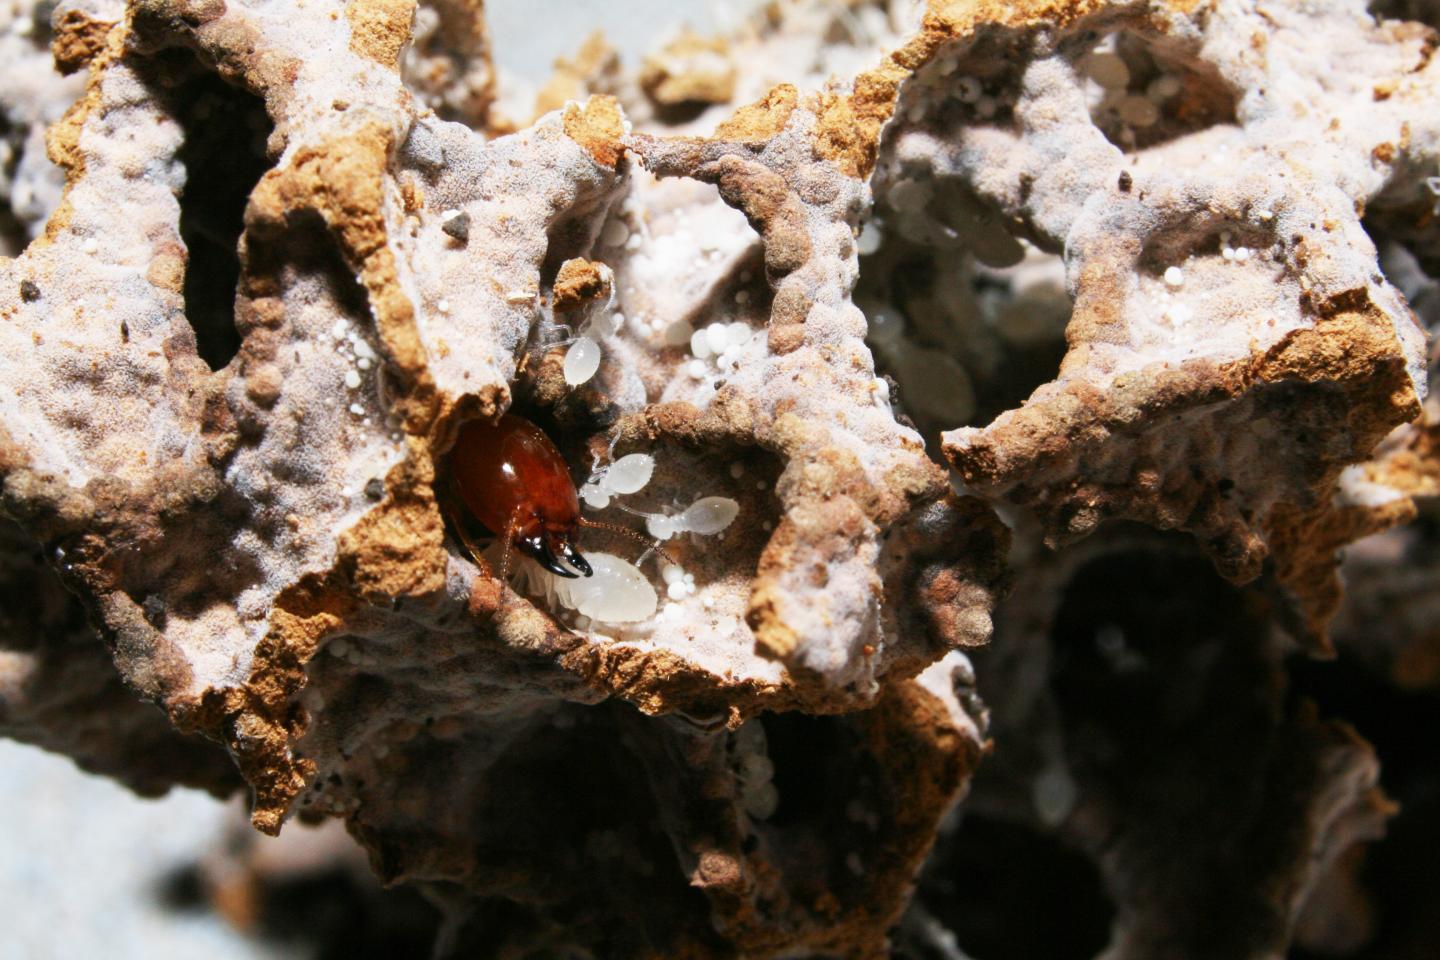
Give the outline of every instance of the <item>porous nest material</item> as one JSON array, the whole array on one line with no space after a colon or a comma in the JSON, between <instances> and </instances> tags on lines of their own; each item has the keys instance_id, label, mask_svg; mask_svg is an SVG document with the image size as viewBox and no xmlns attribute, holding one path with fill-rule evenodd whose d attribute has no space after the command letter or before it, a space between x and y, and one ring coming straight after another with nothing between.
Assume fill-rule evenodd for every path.
<instances>
[{"instance_id":1,"label":"porous nest material","mask_svg":"<svg viewBox=\"0 0 1440 960\"><path fill-rule=\"evenodd\" d=\"M252 792L255 827L342 817L380 876L487 919L496 944L570 944L601 956L883 956L923 860L985 751L987 715L963 649L985 645L1009 560L1024 585L1007 646L990 655L1002 729L1016 731L1015 780L1055 786L1039 816L1095 858L1117 910L1113 956L1205 956L1204 911L1243 912L1226 956L1283 951L1311 896L1388 814L1370 748L1347 727L1282 700L1279 629L1318 652L1339 599L1337 550L1411 516L1437 485L1423 333L1405 299L1423 294L1434 243L1434 31L1366 15L1360 4L931 3L921 24L878 4L777 6L736 38L673 45L632 80L598 37L558 71L533 124L506 133L478 3L353 0L342 8L187 0L62 0L51 16L55 62L84 80L45 73L27 97L0 65L7 145L24 163L4 168L18 256L0 262L0 442L7 594L47 598L0 637L0 731L66 752L147 792L175 783L232 789L222 743ZM644 487L586 515L637 530L713 496L739 508L724 530L668 539L660 609L634 623L593 622L558 601L544 573L520 560L518 590L480 573L445 461L463 423L512 410L553 438L579 481L632 453L654 460ZM1095 712L1112 664L1080 660L1040 684L1077 586L1112 547L1184 556L1174 540L1099 538L1042 559L1116 518L1191 534L1226 579L1261 584L1245 594L1185 562L1154 564L1180 600L1129 607L1124 575L1102 576L1070 618L1132 617L1149 639L1158 618L1198 596L1207 629L1166 638L1140 692L1184 709ZM659 585L661 567L620 531L586 529L581 548L633 559ZM37 9L0 22L0 45L34 71ZM1183 838L1192 796L1248 814ZM45 202L36 144L45 126L65 194ZM1382 232L1410 279L1387 281L1364 226ZM601 364L575 377L563 343L580 333ZM1194 755L1155 760L1152 740L1168 735ZM119 681L165 712L114 700ZM774 85L766 72L795 61L803 75ZM1147 804L1146 789L1187 796L1184 804ZM117 675L81 623L98 624ZM1101 733L1057 748L1072 725ZM944 916L908 916L906 937Z\"/></svg>"},{"instance_id":2,"label":"porous nest material","mask_svg":"<svg viewBox=\"0 0 1440 960\"><path fill-rule=\"evenodd\" d=\"M928 232L938 244L987 246L983 236L1003 230L1063 257L1073 304L1059 376L987 425L948 431L943 449L971 490L1031 507L1043 520L1050 543L1070 542L1115 516L1195 534L1227 577L1254 580L1268 559L1276 587L1292 601L1292 629L1323 650L1325 624L1338 602L1334 551L1360 533L1342 514L1356 496L1341 476L1392 430L1416 418L1425 387L1424 335L1400 292L1381 273L1360 219L1371 200L1419 196L1436 164L1438 127L1417 108L1435 95L1431 31L1418 24L1372 20L1358 3L1194 10L1187 5L1014 4L1000 18L973 11L950 18L948 37L894 54L887 69L927 61L901 88L896 121L886 129L876 185L901 233ZM1358 505L1384 515L1372 528L1394 521L1396 510L1370 499Z\"/></svg>"},{"instance_id":3,"label":"porous nest material","mask_svg":"<svg viewBox=\"0 0 1440 960\"><path fill-rule=\"evenodd\" d=\"M558 263L588 251L631 180L624 121L613 100L570 104L523 131L493 140L414 104L399 71L414 12L408 4L356 3L338 20L291 8L150 4L80 10L94 43L85 93L51 132L51 152L68 174L65 196L40 237L4 268L5 508L62 560L61 572L103 625L121 676L183 729L222 741L254 791L253 822L273 833L287 816L344 815L385 879L448 884L537 905L561 894L596 911L573 928L605 941L673 900L675 920L650 933L658 943L729 942L764 951L851 942L878 949L938 823L978 759L982 734L956 696L946 650L983 641L1006 536L985 508L949 495L945 475L875 401L862 319L845 301L863 185L821 166L766 230L770 266L792 274L781 296L808 298L831 316L787 315L784 343L702 398L655 337L610 335L605 374L582 390L554 390L553 356L541 346L556 304L597 294ZM444 454L464 418L498 416L516 384L522 405L582 467L592 452L643 447L658 463L646 496L660 505L701 492L738 501L742 517L716 538L668 544L700 588L641 625L587 624L488 582L448 541L435 491L445 494ZM200 315L183 233L210 173L186 145L207 136L206 119L187 107L210 70L229 83L227 109L246 116L258 97L271 128L236 146L261 158L244 206L234 313L238 352L201 355L222 340L229 314ZM765 708L863 713L819 726L843 745L832 791L805 808L802 794L766 800L765 749L742 722ZM548 803L593 805L602 820L650 806L663 832L647 835L633 887L562 862L594 824L556 833L538 813L545 765L556 764ZM818 883L807 844L849 800L885 811L849 843L824 847L842 871L849 855L875 862L839 885ZM778 182L806 132L802 128L722 184L731 202L745 207L748 175ZM573 713L610 697L680 720L644 720L629 707ZM672 842L681 862L652 879L651 863ZM711 799L704 809L680 803L688 785ZM511 863L514 837L544 829ZM796 821L773 835L764 822L777 812ZM578 752L616 768L577 766Z\"/></svg>"}]
</instances>

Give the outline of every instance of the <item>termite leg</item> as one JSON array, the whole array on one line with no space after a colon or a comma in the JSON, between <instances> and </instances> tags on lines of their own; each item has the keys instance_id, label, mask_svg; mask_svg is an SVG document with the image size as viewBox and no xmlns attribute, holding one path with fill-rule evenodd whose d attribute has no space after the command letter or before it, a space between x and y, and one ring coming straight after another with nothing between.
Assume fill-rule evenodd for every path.
<instances>
[{"instance_id":1,"label":"termite leg","mask_svg":"<svg viewBox=\"0 0 1440 960\"><path fill-rule=\"evenodd\" d=\"M482 577L489 579L494 579L494 572L480 550L463 527L458 527L458 533L459 537L468 555L478 568Z\"/></svg>"},{"instance_id":2,"label":"termite leg","mask_svg":"<svg viewBox=\"0 0 1440 960\"><path fill-rule=\"evenodd\" d=\"M454 487L455 482L452 476L448 486L440 498L440 507L458 541L469 558L478 568L482 576L488 579L493 579L493 571L478 547L470 536L465 523L465 511L459 507L460 501Z\"/></svg>"}]
</instances>

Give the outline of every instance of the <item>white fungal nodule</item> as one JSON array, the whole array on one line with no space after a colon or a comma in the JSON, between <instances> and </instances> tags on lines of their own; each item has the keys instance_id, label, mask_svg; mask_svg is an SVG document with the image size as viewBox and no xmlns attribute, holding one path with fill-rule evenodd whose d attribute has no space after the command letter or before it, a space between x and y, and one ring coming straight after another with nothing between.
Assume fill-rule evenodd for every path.
<instances>
[{"instance_id":1,"label":"white fungal nodule","mask_svg":"<svg viewBox=\"0 0 1440 960\"><path fill-rule=\"evenodd\" d=\"M729 345L731 341L727 324L717 322L709 325L703 330L710 353L722 353Z\"/></svg>"}]
</instances>

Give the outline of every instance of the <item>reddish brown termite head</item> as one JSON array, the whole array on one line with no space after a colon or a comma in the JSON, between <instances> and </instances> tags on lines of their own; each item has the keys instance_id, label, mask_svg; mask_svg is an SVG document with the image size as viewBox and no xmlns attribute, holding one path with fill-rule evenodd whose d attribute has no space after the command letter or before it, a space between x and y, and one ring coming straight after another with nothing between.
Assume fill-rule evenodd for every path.
<instances>
[{"instance_id":1,"label":"reddish brown termite head","mask_svg":"<svg viewBox=\"0 0 1440 960\"><path fill-rule=\"evenodd\" d=\"M507 548L516 547L556 575L569 578L592 576L592 568L574 545L580 526L594 525L581 518L578 496L566 462L546 433L529 421L507 412L496 423L474 420L463 426L449 458L449 473L454 495L492 533L504 539ZM458 517L451 520L474 558L484 567L478 553L464 536L464 525Z\"/></svg>"}]
</instances>

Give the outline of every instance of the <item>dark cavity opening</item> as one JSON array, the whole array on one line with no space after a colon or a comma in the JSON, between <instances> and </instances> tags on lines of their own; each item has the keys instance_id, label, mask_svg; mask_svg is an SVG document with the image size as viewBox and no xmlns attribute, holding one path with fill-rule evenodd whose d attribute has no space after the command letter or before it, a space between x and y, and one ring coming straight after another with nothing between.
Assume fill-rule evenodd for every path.
<instances>
[{"instance_id":1,"label":"dark cavity opening","mask_svg":"<svg viewBox=\"0 0 1440 960\"><path fill-rule=\"evenodd\" d=\"M0 192L0 256L17 256L25 247L28 241L27 232L13 212L8 195ZM0 183L13 184L13 177L19 162L23 146L21 132L14 129L4 116L0 114L0 141L8 141L10 149L0 172Z\"/></svg>"},{"instance_id":2,"label":"dark cavity opening","mask_svg":"<svg viewBox=\"0 0 1440 960\"><path fill-rule=\"evenodd\" d=\"M1423 23L1433 28L1440 29L1440 0L1374 0L1368 7L1368 12L1378 19L1412 21Z\"/></svg>"},{"instance_id":3,"label":"dark cavity opening","mask_svg":"<svg viewBox=\"0 0 1440 960\"><path fill-rule=\"evenodd\" d=\"M967 816L949 844L924 872L916 903L954 936L959 947L978 960L1090 960L1106 946L1114 912L1104 892L1099 874L1089 859L1054 836L986 817ZM928 937L916 937L907 921L901 956L918 960L946 960L952 955L937 951Z\"/></svg>"},{"instance_id":4,"label":"dark cavity opening","mask_svg":"<svg viewBox=\"0 0 1440 960\"><path fill-rule=\"evenodd\" d=\"M768 714L761 720L766 733L768 752L775 764L774 783L781 802L767 822L772 827L824 823L840 783L854 777L856 746L853 735L845 726L828 717L813 717L795 713Z\"/></svg>"},{"instance_id":5,"label":"dark cavity opening","mask_svg":"<svg viewBox=\"0 0 1440 960\"><path fill-rule=\"evenodd\" d=\"M1248 945L1284 937L1274 914L1250 908L1257 877L1287 861L1275 827L1280 810L1273 798L1294 770L1293 723L1279 710L1280 663L1259 591L1239 589L1220 578L1206 558L1173 537L1169 543L1102 557L1081 568L1067 587L1052 630L1054 661L1050 681L1065 737L1066 760L1085 811L1085 824L1071 823L1072 836L1093 852L1123 910L1143 902L1149 910L1165 914L1178 955L1244 956ZM1235 917L1235 922L1216 926L1207 917ZM1135 878L1144 876L1146 889L1136 889Z\"/></svg>"},{"instance_id":6,"label":"dark cavity opening","mask_svg":"<svg viewBox=\"0 0 1440 960\"><path fill-rule=\"evenodd\" d=\"M242 879L230 880L198 863L181 864L158 879L152 893L162 908L174 914L194 916L213 911L232 922L254 943L293 950L319 960L363 960L428 954L440 921L437 910L412 888L385 889L340 860L279 870L258 868L246 861L255 854L247 850L239 855ZM239 884L247 898L242 911L236 913L235 886Z\"/></svg>"},{"instance_id":7,"label":"dark cavity opening","mask_svg":"<svg viewBox=\"0 0 1440 960\"><path fill-rule=\"evenodd\" d=\"M616 730L640 722L626 705L563 709L563 725L540 720L512 743L481 776L469 772L474 789L458 796L470 812L471 843L484 877L504 878L491 890L522 904L549 901L548 912L567 926L569 936L590 946L595 957L674 956L683 931L701 926L708 907L698 889L674 882L672 871L651 865L675 864L675 852L647 776L644 751L664 749L643 739L633 751ZM417 748L428 750L441 778L467 769L465 755L445 743L417 740ZM493 929L473 931L491 943L503 932ZM481 956L479 949L458 956Z\"/></svg>"},{"instance_id":8,"label":"dark cavity opening","mask_svg":"<svg viewBox=\"0 0 1440 960\"><path fill-rule=\"evenodd\" d=\"M880 375L893 381L891 401L897 414L913 422L932 451L938 450L940 432L958 427L984 425L1007 410L1020 406L1037 388L1056 377L1067 348L1065 330L1073 308L1056 255L1053 278L1038 279L1034 261L1021 268L987 266L971 251L930 246L914 240L888 222L882 229L882 244L873 254L862 257L855 301L867 317L867 339Z\"/></svg>"},{"instance_id":9,"label":"dark cavity opening","mask_svg":"<svg viewBox=\"0 0 1440 960\"><path fill-rule=\"evenodd\" d=\"M833 893L842 911L860 908L871 870L879 869L878 852L896 815L893 796L880 761L868 749L853 721L838 717L783 713L765 715L761 720L766 734L767 752L774 765L773 785L778 793L778 806L768 819L754 822L752 828L764 846L766 859L784 875L784 883L794 901L809 903Z\"/></svg>"},{"instance_id":10,"label":"dark cavity opening","mask_svg":"<svg viewBox=\"0 0 1440 960\"><path fill-rule=\"evenodd\" d=\"M1336 635L1341 654L1334 661L1317 661L1297 654L1287 663L1291 698L1315 701L1322 716L1336 717L1350 723L1374 748L1381 761L1381 786L1400 809L1387 825L1385 837L1368 846L1357 872L1360 894L1371 913L1368 925L1351 926L1348 944L1305 937L1291 955L1294 960L1339 956L1360 960L1408 960L1432 955L1440 933L1440 916L1433 908L1440 899L1440 874L1431 867L1440 856L1440 765L1431 739L1419 732L1440 729L1440 690L1407 677L1401 660L1386 660L1384 652L1392 624L1378 624L1369 632L1354 636ZM1415 638L1409 654L1428 646L1424 638Z\"/></svg>"},{"instance_id":11,"label":"dark cavity opening","mask_svg":"<svg viewBox=\"0 0 1440 960\"><path fill-rule=\"evenodd\" d=\"M155 58L153 76L162 80L164 102L185 133L178 155L186 171L186 184L181 196L180 234L189 254L183 287L186 316L195 332L198 353L213 370L226 366L239 349L241 339L234 322L234 302L241 268L237 250L249 195L270 164L265 147L273 127L260 98L220 78L186 52L169 51Z\"/></svg>"},{"instance_id":12,"label":"dark cavity opening","mask_svg":"<svg viewBox=\"0 0 1440 960\"><path fill-rule=\"evenodd\" d=\"M1253 691L1263 685L1267 667L1254 650L1262 646L1261 633L1245 593L1219 577L1208 560L1177 540L1174 552L1160 548L1136 550L1101 558L1080 569L1066 589L1051 632L1055 659L1050 683L1071 730L1083 726L1108 745L1096 758L1080 757L1084 751L1072 747L1071 760L1093 759L1101 770L1123 777L1115 758L1127 757L1139 767L1158 757L1155 746L1191 736L1223 752L1229 747L1211 742L1200 727L1218 728L1222 722L1264 723L1254 712Z\"/></svg>"}]
</instances>

